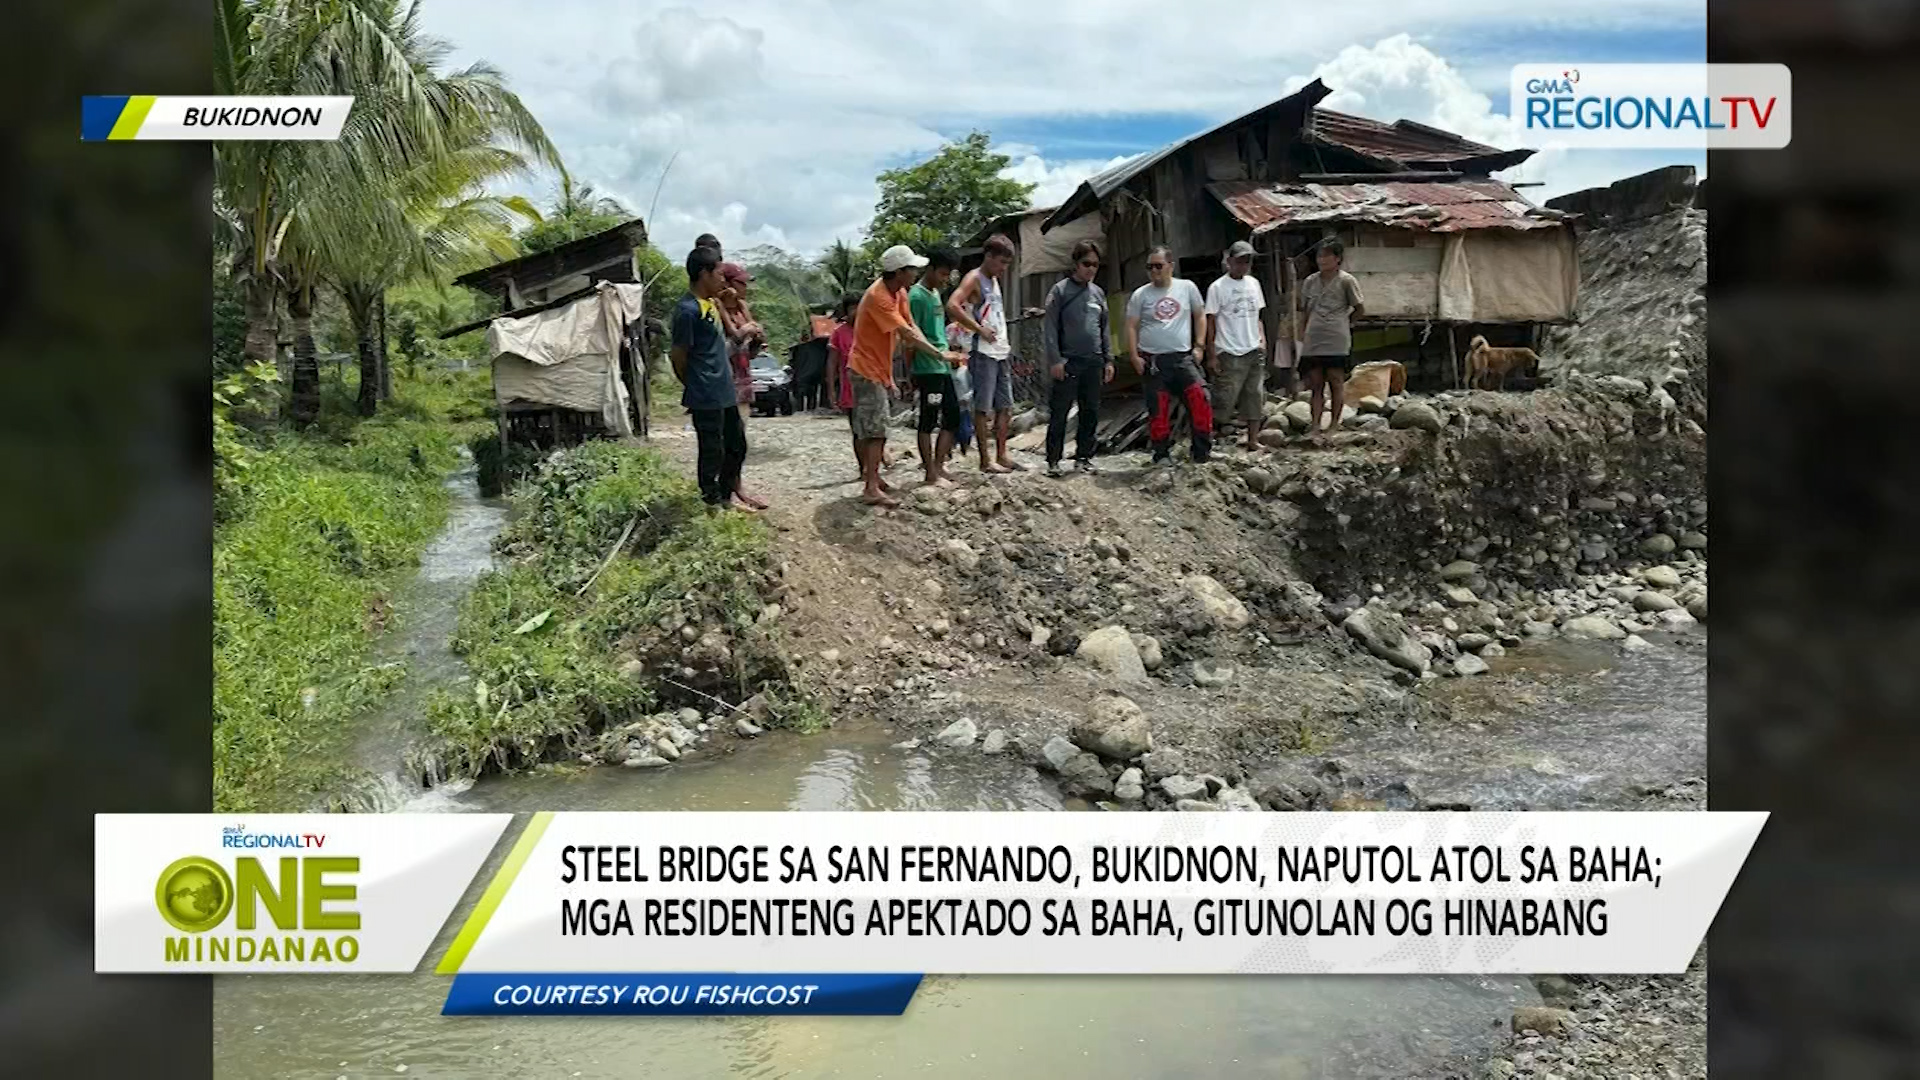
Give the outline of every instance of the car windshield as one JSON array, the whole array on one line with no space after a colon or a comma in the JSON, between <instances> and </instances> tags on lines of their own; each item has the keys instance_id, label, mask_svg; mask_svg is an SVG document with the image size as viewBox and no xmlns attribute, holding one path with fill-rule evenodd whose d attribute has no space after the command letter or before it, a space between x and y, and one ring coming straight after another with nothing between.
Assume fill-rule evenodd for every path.
<instances>
[{"instance_id":1,"label":"car windshield","mask_svg":"<svg viewBox=\"0 0 1920 1080\"><path fill-rule=\"evenodd\" d=\"M751 359L752 370L764 372L778 372L782 366L776 357L767 353L761 353Z\"/></svg>"}]
</instances>

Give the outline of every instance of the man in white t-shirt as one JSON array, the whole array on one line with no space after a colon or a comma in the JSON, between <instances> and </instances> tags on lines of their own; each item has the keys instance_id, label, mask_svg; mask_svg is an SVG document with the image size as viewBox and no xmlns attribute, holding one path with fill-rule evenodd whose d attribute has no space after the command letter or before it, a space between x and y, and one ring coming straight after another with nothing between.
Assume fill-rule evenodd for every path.
<instances>
[{"instance_id":1,"label":"man in white t-shirt","mask_svg":"<svg viewBox=\"0 0 1920 1080\"><path fill-rule=\"evenodd\" d=\"M1213 281L1206 292L1207 369L1213 380L1213 406L1216 413L1235 413L1245 427L1246 450L1256 450L1264 409L1264 377L1268 351L1262 313L1267 305L1260 284L1250 273L1255 249L1243 239L1232 244L1226 255L1227 274Z\"/></svg>"},{"instance_id":2,"label":"man in white t-shirt","mask_svg":"<svg viewBox=\"0 0 1920 1080\"><path fill-rule=\"evenodd\" d=\"M1150 413L1149 430L1154 464L1169 464L1171 394L1180 393L1187 408L1192 431L1192 461L1202 464L1209 459L1212 441L1212 410L1206 381L1200 369L1206 330L1204 299L1192 281L1173 277L1173 258L1165 246L1152 248L1146 260L1150 281L1132 294L1125 309L1129 357L1137 373L1141 375Z\"/></svg>"}]
</instances>

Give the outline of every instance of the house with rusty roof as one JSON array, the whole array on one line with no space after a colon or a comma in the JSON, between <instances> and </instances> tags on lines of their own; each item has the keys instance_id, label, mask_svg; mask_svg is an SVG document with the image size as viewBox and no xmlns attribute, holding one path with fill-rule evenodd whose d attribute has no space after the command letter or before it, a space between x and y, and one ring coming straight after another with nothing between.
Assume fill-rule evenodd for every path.
<instances>
[{"instance_id":1,"label":"house with rusty roof","mask_svg":"<svg viewBox=\"0 0 1920 1080\"><path fill-rule=\"evenodd\" d=\"M1535 205L1493 174L1525 162L1535 151L1492 147L1422 123L1352 117L1320 106L1333 91L1318 78L1292 95L1089 177L1059 206L990 223L974 240L1002 231L1020 250L1009 300L1034 305L1064 272L1072 239L1095 238L1106 252L1099 281L1116 306L1146 279L1147 251L1164 243L1176 257L1179 273L1204 288L1222 272L1222 253L1235 240L1250 240L1257 252L1254 271L1268 293L1269 341L1290 342L1297 281L1314 270L1313 254L1324 239L1337 236L1346 248L1344 267L1359 279L1367 304L1355 336L1355 352L1408 362L1412 379L1429 386L1457 383L1460 356L1472 334L1483 333L1495 344L1537 345L1544 326L1572 321L1578 281L1573 215Z\"/></svg>"}]
</instances>

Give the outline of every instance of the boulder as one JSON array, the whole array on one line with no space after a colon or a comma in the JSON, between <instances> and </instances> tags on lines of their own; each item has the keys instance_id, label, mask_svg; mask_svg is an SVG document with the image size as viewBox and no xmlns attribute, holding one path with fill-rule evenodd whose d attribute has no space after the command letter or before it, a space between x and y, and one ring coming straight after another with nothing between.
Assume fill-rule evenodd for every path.
<instances>
[{"instance_id":1,"label":"boulder","mask_svg":"<svg viewBox=\"0 0 1920 1080\"><path fill-rule=\"evenodd\" d=\"M1655 613L1673 610L1680 606L1674 599L1662 592L1649 590L1639 592L1633 597L1632 604L1637 611Z\"/></svg>"},{"instance_id":2,"label":"boulder","mask_svg":"<svg viewBox=\"0 0 1920 1080\"><path fill-rule=\"evenodd\" d=\"M1140 802L1144 797L1144 781L1140 768L1127 768L1115 782L1114 797L1121 802Z\"/></svg>"},{"instance_id":3,"label":"boulder","mask_svg":"<svg viewBox=\"0 0 1920 1080\"><path fill-rule=\"evenodd\" d=\"M1362 415L1377 415L1386 413L1386 406L1383 398L1369 395L1359 398L1355 403L1356 407Z\"/></svg>"},{"instance_id":4,"label":"boulder","mask_svg":"<svg viewBox=\"0 0 1920 1080\"><path fill-rule=\"evenodd\" d=\"M978 735L977 725L972 719L963 717L944 728L936 737L937 741L945 745L956 748L964 748L973 745Z\"/></svg>"},{"instance_id":5,"label":"boulder","mask_svg":"<svg viewBox=\"0 0 1920 1080\"><path fill-rule=\"evenodd\" d=\"M1453 668L1456 674L1462 676L1472 676L1484 674L1489 670L1488 664L1478 656L1472 653L1462 653L1452 661Z\"/></svg>"},{"instance_id":6,"label":"boulder","mask_svg":"<svg viewBox=\"0 0 1920 1080\"><path fill-rule=\"evenodd\" d=\"M982 751L987 754L999 754L1005 752L1009 739L1004 729L993 729L987 733L981 744Z\"/></svg>"},{"instance_id":7,"label":"boulder","mask_svg":"<svg viewBox=\"0 0 1920 1080\"><path fill-rule=\"evenodd\" d=\"M1220 809L1226 811L1251 812L1260 812L1264 809L1251 793L1243 788L1230 788L1221 791L1214 799L1215 805Z\"/></svg>"},{"instance_id":8,"label":"boulder","mask_svg":"<svg viewBox=\"0 0 1920 1080\"><path fill-rule=\"evenodd\" d=\"M964 539L950 538L942 543L938 553L942 559L966 571L973 571L979 566L980 556Z\"/></svg>"},{"instance_id":9,"label":"boulder","mask_svg":"<svg viewBox=\"0 0 1920 1080\"><path fill-rule=\"evenodd\" d=\"M653 754L647 754L643 753L630 756L625 759L623 763L626 768L659 768L666 767L669 763L666 759Z\"/></svg>"},{"instance_id":10,"label":"boulder","mask_svg":"<svg viewBox=\"0 0 1920 1080\"><path fill-rule=\"evenodd\" d=\"M1083 751L1069 739L1063 736L1056 735L1050 738L1041 749L1041 759L1049 769L1057 773L1063 770L1065 766Z\"/></svg>"},{"instance_id":11,"label":"boulder","mask_svg":"<svg viewBox=\"0 0 1920 1080\"><path fill-rule=\"evenodd\" d=\"M1444 424L1439 414L1432 406L1422 402L1410 402L1403 405L1392 414L1390 427L1397 430L1419 430L1437 434L1443 430Z\"/></svg>"},{"instance_id":12,"label":"boulder","mask_svg":"<svg viewBox=\"0 0 1920 1080\"><path fill-rule=\"evenodd\" d=\"M1639 545L1642 554L1654 557L1664 557L1672 554L1677 546L1675 540L1671 536L1661 533L1645 538Z\"/></svg>"},{"instance_id":13,"label":"boulder","mask_svg":"<svg viewBox=\"0 0 1920 1080\"><path fill-rule=\"evenodd\" d=\"M735 731L739 738L753 738L763 734L763 729L744 717L735 719Z\"/></svg>"},{"instance_id":14,"label":"boulder","mask_svg":"<svg viewBox=\"0 0 1920 1080\"><path fill-rule=\"evenodd\" d=\"M1416 674L1425 673L1431 662L1431 651L1411 635L1404 618L1380 606L1364 606L1349 614L1342 623L1343 629L1362 644L1371 654L1396 666Z\"/></svg>"},{"instance_id":15,"label":"boulder","mask_svg":"<svg viewBox=\"0 0 1920 1080\"><path fill-rule=\"evenodd\" d=\"M1686 610L1696 620L1703 623L1707 621L1707 610L1708 602L1707 597L1703 596L1687 604Z\"/></svg>"},{"instance_id":16,"label":"boulder","mask_svg":"<svg viewBox=\"0 0 1920 1080\"><path fill-rule=\"evenodd\" d=\"M1152 780L1158 780L1184 772L1185 764L1182 758L1175 751L1168 749L1157 749L1142 756L1140 764L1145 776Z\"/></svg>"},{"instance_id":17,"label":"boulder","mask_svg":"<svg viewBox=\"0 0 1920 1080\"><path fill-rule=\"evenodd\" d=\"M1257 494L1266 495L1276 491L1279 485L1279 480L1273 473L1263 468L1256 467L1247 470L1242 476L1249 490Z\"/></svg>"},{"instance_id":18,"label":"boulder","mask_svg":"<svg viewBox=\"0 0 1920 1080\"><path fill-rule=\"evenodd\" d=\"M1173 775L1162 778L1158 783L1160 790L1169 798L1174 800L1206 798L1207 786L1204 782L1181 775Z\"/></svg>"},{"instance_id":19,"label":"boulder","mask_svg":"<svg viewBox=\"0 0 1920 1080\"><path fill-rule=\"evenodd\" d=\"M1514 1008L1511 1019L1511 1030L1517 1034L1527 1031L1532 1031L1542 1035L1564 1035L1573 1015L1568 1009L1545 1006L1521 1006Z\"/></svg>"},{"instance_id":20,"label":"boulder","mask_svg":"<svg viewBox=\"0 0 1920 1080\"><path fill-rule=\"evenodd\" d=\"M1641 570L1640 577L1647 585L1657 589L1676 589L1682 585L1682 580L1677 570L1670 565L1658 565Z\"/></svg>"},{"instance_id":21,"label":"boulder","mask_svg":"<svg viewBox=\"0 0 1920 1080\"><path fill-rule=\"evenodd\" d=\"M1453 583L1468 581L1480 572L1477 563L1462 558L1448 564L1439 571L1439 577L1444 582Z\"/></svg>"},{"instance_id":22,"label":"boulder","mask_svg":"<svg viewBox=\"0 0 1920 1080\"><path fill-rule=\"evenodd\" d=\"M1460 585L1444 585L1441 590L1451 604L1458 607L1473 607L1478 605L1479 597L1470 589Z\"/></svg>"},{"instance_id":23,"label":"boulder","mask_svg":"<svg viewBox=\"0 0 1920 1080\"><path fill-rule=\"evenodd\" d=\"M1457 647L1464 652L1478 652L1494 642L1493 638L1488 634L1477 632L1468 632L1459 635L1456 639Z\"/></svg>"},{"instance_id":24,"label":"boulder","mask_svg":"<svg viewBox=\"0 0 1920 1080\"><path fill-rule=\"evenodd\" d=\"M1143 667L1149 672L1157 670L1165 662L1158 640L1152 636L1136 634L1131 637L1139 652Z\"/></svg>"},{"instance_id":25,"label":"boulder","mask_svg":"<svg viewBox=\"0 0 1920 1080\"><path fill-rule=\"evenodd\" d=\"M1140 680L1146 677L1145 667L1139 652L1125 628L1117 625L1101 628L1089 634L1079 643L1074 655L1114 677L1123 680Z\"/></svg>"},{"instance_id":26,"label":"boulder","mask_svg":"<svg viewBox=\"0 0 1920 1080\"><path fill-rule=\"evenodd\" d=\"M1224 630L1237 630L1246 627L1251 621L1251 616L1243 604L1211 576L1196 575L1184 579L1181 583L1186 590L1197 598L1217 627Z\"/></svg>"},{"instance_id":27,"label":"boulder","mask_svg":"<svg viewBox=\"0 0 1920 1080\"><path fill-rule=\"evenodd\" d=\"M1626 636L1625 632L1611 620L1601 616L1590 615L1570 619L1561 624L1560 629L1562 634L1569 637L1602 640L1621 640Z\"/></svg>"},{"instance_id":28,"label":"boulder","mask_svg":"<svg viewBox=\"0 0 1920 1080\"><path fill-rule=\"evenodd\" d=\"M1287 405L1282 412L1290 428L1297 432L1303 432L1307 431L1312 421L1312 416L1310 403L1305 401L1296 401Z\"/></svg>"},{"instance_id":29,"label":"boulder","mask_svg":"<svg viewBox=\"0 0 1920 1080\"><path fill-rule=\"evenodd\" d=\"M1679 548L1686 550L1703 550L1707 548L1708 542L1706 534L1695 531L1687 531L1682 533L1679 539Z\"/></svg>"},{"instance_id":30,"label":"boulder","mask_svg":"<svg viewBox=\"0 0 1920 1080\"><path fill-rule=\"evenodd\" d=\"M1122 694L1103 692L1096 695L1085 714L1072 727L1071 738L1080 748L1114 760L1127 761L1137 758L1154 748L1149 722L1137 704Z\"/></svg>"},{"instance_id":31,"label":"boulder","mask_svg":"<svg viewBox=\"0 0 1920 1080\"><path fill-rule=\"evenodd\" d=\"M1081 751L1064 762L1056 771L1061 778L1063 791L1069 796L1094 799L1113 795L1114 784L1098 757L1093 753Z\"/></svg>"}]
</instances>

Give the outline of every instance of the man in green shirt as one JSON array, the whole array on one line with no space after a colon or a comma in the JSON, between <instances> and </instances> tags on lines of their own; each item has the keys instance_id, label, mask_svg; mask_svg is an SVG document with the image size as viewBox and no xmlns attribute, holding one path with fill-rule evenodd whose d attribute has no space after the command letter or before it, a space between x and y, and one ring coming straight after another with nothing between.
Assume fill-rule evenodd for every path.
<instances>
[{"instance_id":1,"label":"man in green shirt","mask_svg":"<svg viewBox=\"0 0 1920 1080\"><path fill-rule=\"evenodd\" d=\"M949 488L954 483L945 474L945 466L960 429L961 412L952 377L953 371L965 362L965 354L948 347L944 302L940 295L957 268L957 256L943 248L927 252L928 263L919 280L909 291L909 313L923 336L945 354L939 358L914 350L910 377L919 394L918 447L926 484Z\"/></svg>"}]
</instances>

